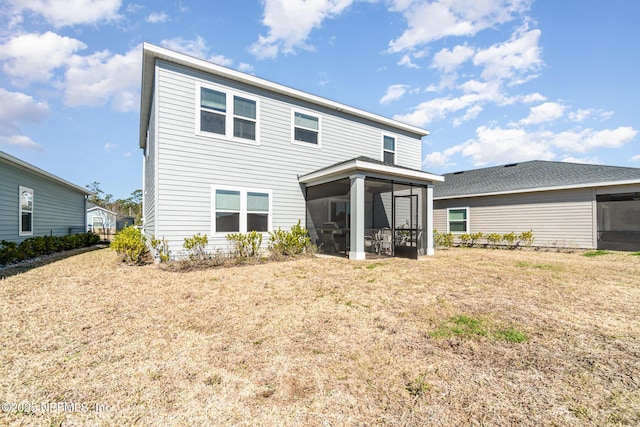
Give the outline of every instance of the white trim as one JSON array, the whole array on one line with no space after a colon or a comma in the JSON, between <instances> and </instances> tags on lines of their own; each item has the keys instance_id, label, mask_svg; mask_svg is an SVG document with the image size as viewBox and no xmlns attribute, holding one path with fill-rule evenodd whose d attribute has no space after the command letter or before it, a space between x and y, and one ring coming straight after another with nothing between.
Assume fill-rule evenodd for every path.
<instances>
[{"instance_id":1,"label":"white trim","mask_svg":"<svg viewBox=\"0 0 640 427\"><path fill-rule=\"evenodd\" d=\"M505 195L523 193L528 193L563 190L578 189L584 189L601 187L627 185L640 184L640 180L626 180L624 181L614 181L594 183L589 183L550 187L544 187L524 189L518 189L503 191L459 195L455 195L434 197L434 200L443 200L465 198L480 197L500 195Z\"/></svg>"},{"instance_id":2,"label":"white trim","mask_svg":"<svg viewBox=\"0 0 640 427\"><path fill-rule=\"evenodd\" d=\"M451 207L447 209L446 213L447 233L457 234L457 235L470 233L471 228L470 223L470 207ZM450 223L449 214L451 210L466 210L466 231L450 231Z\"/></svg>"},{"instance_id":3,"label":"white trim","mask_svg":"<svg viewBox=\"0 0 640 427\"><path fill-rule=\"evenodd\" d=\"M273 230L272 221L273 223L273 197L272 190L245 187L225 186L221 186L211 185L211 235L218 237L226 236L227 234L238 233L247 233L247 214L252 212L247 211L247 193L261 193L268 194L269 199L268 218L267 231L261 232L264 235ZM216 229L216 190L235 191L240 193L239 227L239 231L217 232Z\"/></svg>"},{"instance_id":4,"label":"white trim","mask_svg":"<svg viewBox=\"0 0 640 427\"><path fill-rule=\"evenodd\" d=\"M329 168L307 174L299 177L299 182L309 185L314 185L330 181L335 179L339 176L346 175L347 178L352 171L370 172L399 178L419 181L440 182L444 182L444 177L421 171L406 169L390 165L381 165L355 159L348 162L342 163Z\"/></svg>"},{"instance_id":5,"label":"white trim","mask_svg":"<svg viewBox=\"0 0 640 427\"><path fill-rule=\"evenodd\" d=\"M144 131L148 123L151 97L154 89L153 80L154 67L156 59L162 60L246 84L256 88L263 89L273 93L284 95L336 111L368 120L421 137L429 135L428 131L415 126L384 117L359 109L314 95L228 68L200 59L151 44L143 42L143 56L139 142L142 149L145 143L144 136Z\"/></svg>"},{"instance_id":6,"label":"white trim","mask_svg":"<svg viewBox=\"0 0 640 427\"><path fill-rule=\"evenodd\" d=\"M317 149L322 149L322 117L319 113L309 110L296 107L291 107L291 143L298 146L309 147ZM318 122L318 128L317 132L318 136L318 140L317 145L309 142L301 141L295 139L295 128L297 127L295 124L295 113L300 113L306 115L317 118ZM299 127L302 129L313 131L313 129L303 128L305 127Z\"/></svg>"},{"instance_id":7,"label":"white trim","mask_svg":"<svg viewBox=\"0 0 640 427\"><path fill-rule=\"evenodd\" d=\"M253 145L260 145L260 99L250 94L233 90L229 88L212 83L198 81L196 84L195 109L195 134L210 139L222 139L230 141ZM225 116L225 134L219 134L201 130L201 112L203 108L201 106L201 88L217 91L225 94L226 108L225 112L211 112ZM234 136L234 121L236 117L234 109L234 100L237 97L256 102L255 135L255 140L247 139ZM253 120L239 116L237 117L243 120Z\"/></svg>"},{"instance_id":8,"label":"white trim","mask_svg":"<svg viewBox=\"0 0 640 427\"><path fill-rule=\"evenodd\" d=\"M386 133L382 133L381 136L381 161L384 162L384 156L385 152L392 153L393 155L393 165L397 165L397 144L398 138L394 135L393 135ZM394 143L394 148L393 150L389 150L385 149L384 144L385 137L388 137L393 139Z\"/></svg>"},{"instance_id":9,"label":"white trim","mask_svg":"<svg viewBox=\"0 0 640 427\"><path fill-rule=\"evenodd\" d=\"M18 236L33 236L34 232L35 201L35 196L34 191L32 188L21 186L19 186L18 199ZM31 200L31 216L30 231L22 231L22 212L23 214L22 205L22 196L24 192L30 194Z\"/></svg>"}]
</instances>

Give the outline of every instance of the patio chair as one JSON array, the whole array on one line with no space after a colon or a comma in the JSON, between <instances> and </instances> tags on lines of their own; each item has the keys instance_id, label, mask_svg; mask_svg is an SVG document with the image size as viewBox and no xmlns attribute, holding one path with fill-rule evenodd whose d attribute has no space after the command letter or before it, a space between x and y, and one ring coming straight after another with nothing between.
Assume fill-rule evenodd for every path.
<instances>
[{"instance_id":1,"label":"patio chair","mask_svg":"<svg viewBox=\"0 0 640 427\"><path fill-rule=\"evenodd\" d=\"M391 229L387 228L382 228L379 233L380 237L379 244L379 249L378 253L382 254L382 253L390 255L392 254L393 236Z\"/></svg>"}]
</instances>

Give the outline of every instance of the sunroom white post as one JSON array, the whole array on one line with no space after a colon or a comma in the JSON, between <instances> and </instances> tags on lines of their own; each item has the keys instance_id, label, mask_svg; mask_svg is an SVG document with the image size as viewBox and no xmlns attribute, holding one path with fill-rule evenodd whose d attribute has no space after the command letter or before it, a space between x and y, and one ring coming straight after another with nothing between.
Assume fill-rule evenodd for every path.
<instances>
[{"instance_id":1,"label":"sunroom white post","mask_svg":"<svg viewBox=\"0 0 640 427\"><path fill-rule=\"evenodd\" d=\"M366 258L364 244L364 229L365 207L365 175L359 174L350 176L350 195L351 215L350 222L350 247L349 258L353 260L362 260Z\"/></svg>"},{"instance_id":2,"label":"sunroom white post","mask_svg":"<svg viewBox=\"0 0 640 427\"><path fill-rule=\"evenodd\" d=\"M426 191L426 215L427 217L426 222L427 222L426 226L427 240L426 255L434 255L433 227L433 185L428 185Z\"/></svg>"}]
</instances>

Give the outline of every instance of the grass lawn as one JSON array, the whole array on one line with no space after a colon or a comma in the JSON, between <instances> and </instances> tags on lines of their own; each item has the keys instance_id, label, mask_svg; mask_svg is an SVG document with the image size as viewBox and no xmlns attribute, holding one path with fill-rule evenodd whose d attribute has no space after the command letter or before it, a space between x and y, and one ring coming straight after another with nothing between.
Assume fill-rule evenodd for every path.
<instances>
[{"instance_id":1,"label":"grass lawn","mask_svg":"<svg viewBox=\"0 0 640 427\"><path fill-rule=\"evenodd\" d=\"M576 254L472 249L443 250L424 262L396 259L356 262L334 258L312 258L250 266L173 273L154 266L132 267L119 264L113 251L105 249L68 257L0 280L0 425L200 425L293 426L552 425L640 425L640 257L614 252L591 257Z\"/></svg>"}]
</instances>

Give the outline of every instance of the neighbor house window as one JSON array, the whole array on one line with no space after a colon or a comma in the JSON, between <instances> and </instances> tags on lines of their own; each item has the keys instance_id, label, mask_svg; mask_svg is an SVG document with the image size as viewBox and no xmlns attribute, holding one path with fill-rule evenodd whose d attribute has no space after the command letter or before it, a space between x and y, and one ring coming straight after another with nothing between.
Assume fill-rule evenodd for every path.
<instances>
[{"instance_id":1,"label":"neighbor house window","mask_svg":"<svg viewBox=\"0 0 640 427\"><path fill-rule=\"evenodd\" d=\"M258 104L257 100L242 96L232 93L205 87L200 87L199 120L199 132L221 135L230 138L247 141L257 141L257 131L258 127L257 116Z\"/></svg>"},{"instance_id":2,"label":"neighbor house window","mask_svg":"<svg viewBox=\"0 0 640 427\"><path fill-rule=\"evenodd\" d=\"M469 232L469 208L447 208L448 226L448 232L457 233L465 233Z\"/></svg>"},{"instance_id":3,"label":"neighbor house window","mask_svg":"<svg viewBox=\"0 0 640 427\"><path fill-rule=\"evenodd\" d=\"M33 204L34 198L34 193L33 189L19 186L19 236L28 236L33 235L33 214L34 208Z\"/></svg>"},{"instance_id":4,"label":"neighbor house window","mask_svg":"<svg viewBox=\"0 0 640 427\"><path fill-rule=\"evenodd\" d=\"M293 136L294 142L298 142L319 145L320 141L319 135L320 129L320 117L309 114L296 111L295 110L293 119L294 123L294 134Z\"/></svg>"},{"instance_id":5,"label":"neighbor house window","mask_svg":"<svg viewBox=\"0 0 640 427\"><path fill-rule=\"evenodd\" d=\"M239 232L244 233L252 231L262 232L266 232L270 230L271 202L271 195L269 191L252 190L242 189L214 189L214 205L215 209L214 220L214 231L220 233L235 233Z\"/></svg>"},{"instance_id":6,"label":"neighbor house window","mask_svg":"<svg viewBox=\"0 0 640 427\"><path fill-rule=\"evenodd\" d=\"M395 138L390 136L384 135L383 138L383 162L389 164L395 164L396 146L396 142Z\"/></svg>"}]
</instances>

